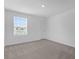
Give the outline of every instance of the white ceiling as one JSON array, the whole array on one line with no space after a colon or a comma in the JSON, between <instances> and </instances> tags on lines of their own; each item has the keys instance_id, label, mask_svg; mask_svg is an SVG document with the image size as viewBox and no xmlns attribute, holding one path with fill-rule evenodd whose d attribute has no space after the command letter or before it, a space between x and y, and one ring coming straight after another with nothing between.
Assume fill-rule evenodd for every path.
<instances>
[{"instance_id":1,"label":"white ceiling","mask_svg":"<svg viewBox=\"0 0 79 59\"><path fill-rule=\"evenodd\" d=\"M47 3L46 7L42 8L41 5L41 0L5 0L5 8L8 9L17 11L25 13L37 15L42 16L48 16L57 14L68 10L71 9L75 8L74 4L75 6L75 0L48 0Z\"/></svg>"}]
</instances>

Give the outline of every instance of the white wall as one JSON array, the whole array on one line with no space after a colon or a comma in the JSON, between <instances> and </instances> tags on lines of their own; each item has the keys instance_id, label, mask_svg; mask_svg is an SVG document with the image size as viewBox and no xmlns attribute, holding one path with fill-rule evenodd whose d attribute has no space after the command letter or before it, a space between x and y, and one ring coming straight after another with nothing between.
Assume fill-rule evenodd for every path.
<instances>
[{"instance_id":1,"label":"white wall","mask_svg":"<svg viewBox=\"0 0 79 59\"><path fill-rule=\"evenodd\" d=\"M45 18L44 20L41 20L41 27L42 31L41 29L42 33L41 32L42 39L46 39L47 31L47 22L48 24L47 20L49 19Z\"/></svg>"},{"instance_id":2,"label":"white wall","mask_svg":"<svg viewBox=\"0 0 79 59\"><path fill-rule=\"evenodd\" d=\"M57 42L71 46L73 46L74 48L75 44L75 14L74 10L69 10L65 12L58 14L54 16L50 16L49 18L41 17L42 16L37 16L26 14L21 13L9 10L6 9L5 12L5 45L17 44L20 43L32 41L37 40L43 39L47 39ZM13 33L13 19L12 18L13 16L17 16L26 17L27 15L28 19L28 34L24 36L14 36Z\"/></svg>"},{"instance_id":3,"label":"white wall","mask_svg":"<svg viewBox=\"0 0 79 59\"><path fill-rule=\"evenodd\" d=\"M74 10L68 10L68 11L58 14L54 16L49 17L48 22L48 26L47 39L58 42L64 44L71 46L73 46L74 48L75 44L75 14Z\"/></svg>"},{"instance_id":4,"label":"white wall","mask_svg":"<svg viewBox=\"0 0 79 59\"><path fill-rule=\"evenodd\" d=\"M37 16L26 14L21 13L9 10L6 9L5 12L5 45L9 45L14 44L26 42L37 40L38 40L42 39L42 34L43 36L42 31L44 26L46 25L43 25L43 24L43 20L47 19L45 17ZM24 36L14 36L13 33L13 16L17 16L26 17L27 15L28 19L28 34ZM42 28L42 24L43 26Z\"/></svg>"}]
</instances>

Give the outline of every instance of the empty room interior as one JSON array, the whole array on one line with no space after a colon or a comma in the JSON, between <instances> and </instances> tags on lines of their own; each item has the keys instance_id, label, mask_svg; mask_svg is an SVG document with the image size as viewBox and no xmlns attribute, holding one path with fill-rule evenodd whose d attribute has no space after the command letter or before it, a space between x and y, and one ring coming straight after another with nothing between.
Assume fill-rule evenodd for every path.
<instances>
[{"instance_id":1,"label":"empty room interior","mask_svg":"<svg viewBox=\"0 0 79 59\"><path fill-rule=\"evenodd\" d=\"M4 3L5 11L4 9L5 13L5 38L4 43L5 41L4 46L5 44L4 53L4 58L7 59L75 59L75 0L5 0Z\"/></svg>"}]
</instances>

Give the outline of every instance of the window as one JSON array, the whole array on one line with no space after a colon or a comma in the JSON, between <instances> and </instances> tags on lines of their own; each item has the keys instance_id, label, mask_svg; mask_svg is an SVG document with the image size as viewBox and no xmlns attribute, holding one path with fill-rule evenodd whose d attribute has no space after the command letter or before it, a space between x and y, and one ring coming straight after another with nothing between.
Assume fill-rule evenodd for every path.
<instances>
[{"instance_id":1,"label":"window","mask_svg":"<svg viewBox=\"0 0 79 59\"><path fill-rule=\"evenodd\" d=\"M20 17L16 16L13 17L14 23L14 35L26 35L27 33L27 18Z\"/></svg>"}]
</instances>

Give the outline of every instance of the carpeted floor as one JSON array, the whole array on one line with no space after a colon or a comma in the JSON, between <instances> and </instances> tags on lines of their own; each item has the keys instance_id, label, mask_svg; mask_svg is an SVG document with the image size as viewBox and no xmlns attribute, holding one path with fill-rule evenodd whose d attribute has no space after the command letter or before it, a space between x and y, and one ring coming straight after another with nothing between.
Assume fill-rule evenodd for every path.
<instances>
[{"instance_id":1,"label":"carpeted floor","mask_svg":"<svg viewBox=\"0 0 79 59\"><path fill-rule=\"evenodd\" d=\"M71 47L61 44L51 41L47 40L39 40L37 41L26 43L19 44L15 45L7 46L6 45L4 53L5 55L4 56L5 58L3 59L75 59L75 48Z\"/></svg>"}]
</instances>

